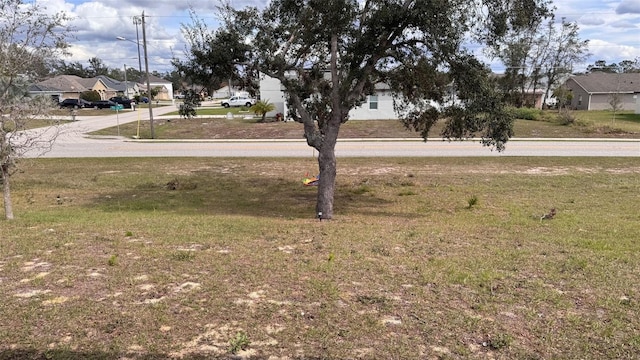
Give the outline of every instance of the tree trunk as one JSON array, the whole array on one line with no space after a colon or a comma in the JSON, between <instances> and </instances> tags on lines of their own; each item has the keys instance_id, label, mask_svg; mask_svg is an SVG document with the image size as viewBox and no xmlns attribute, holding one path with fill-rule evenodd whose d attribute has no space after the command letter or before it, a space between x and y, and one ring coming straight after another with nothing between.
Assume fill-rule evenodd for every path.
<instances>
[{"instance_id":1,"label":"tree trunk","mask_svg":"<svg viewBox=\"0 0 640 360\"><path fill-rule=\"evenodd\" d=\"M333 215L333 209L335 189L336 171L336 163L335 148L341 123L339 117L335 117L328 125L325 132L322 145L318 150L318 161L320 173L319 176L316 211L316 215L320 220L327 219L332 219Z\"/></svg>"},{"instance_id":2,"label":"tree trunk","mask_svg":"<svg viewBox=\"0 0 640 360\"><path fill-rule=\"evenodd\" d=\"M0 171L2 172L1 177L3 189L3 198L5 214L5 219L9 220L15 219L14 218L12 207L11 195L10 190L10 177L9 172L7 166L0 166Z\"/></svg>"},{"instance_id":3,"label":"tree trunk","mask_svg":"<svg viewBox=\"0 0 640 360\"><path fill-rule=\"evenodd\" d=\"M335 189L336 171L335 140L333 144L325 143L319 151L318 159L319 169L319 177L317 198L316 211L316 216L320 219L331 219L333 216L333 208Z\"/></svg>"}]
</instances>

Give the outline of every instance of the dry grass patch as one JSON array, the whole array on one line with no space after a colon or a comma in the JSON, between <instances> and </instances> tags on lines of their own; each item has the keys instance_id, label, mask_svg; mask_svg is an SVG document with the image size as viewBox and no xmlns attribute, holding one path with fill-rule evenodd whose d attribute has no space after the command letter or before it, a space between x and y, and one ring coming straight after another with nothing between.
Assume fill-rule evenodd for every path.
<instances>
[{"instance_id":1,"label":"dry grass patch","mask_svg":"<svg viewBox=\"0 0 640 360\"><path fill-rule=\"evenodd\" d=\"M218 118L198 118L189 120L183 119L157 119L155 131L158 139L303 139L303 129L301 124L292 122L279 122L257 123L258 119L236 119L230 120ZM629 113L619 114L616 123L602 119L609 115L605 112L575 112L579 121L573 125L563 125L556 112L546 111L542 121L520 120L514 121L514 136L518 138L638 138L640 133L640 115ZM407 130L399 120L352 120L344 124L339 131L341 139L358 138L419 138L419 133ZM130 137L137 134L138 128L136 123L120 124L120 132L123 136ZM430 132L430 137L435 138L440 137L444 127L443 122L437 122ZM98 135L118 135L118 129L114 127L94 132ZM140 137L149 138L149 125L143 122Z\"/></svg>"},{"instance_id":2,"label":"dry grass patch","mask_svg":"<svg viewBox=\"0 0 640 360\"><path fill-rule=\"evenodd\" d=\"M469 358L474 359L555 358L634 358L640 349L637 241L640 167L635 159L521 159L515 158L431 159L340 159L335 221L314 221L315 189L302 187L301 180L314 161L298 159L171 159L94 159L30 161L28 172L16 176L14 183L17 221L1 222L0 263L1 298L0 359L104 359L229 358L233 353L242 358ZM539 217L553 206L559 210L554 220L541 221Z\"/></svg>"}]
</instances>

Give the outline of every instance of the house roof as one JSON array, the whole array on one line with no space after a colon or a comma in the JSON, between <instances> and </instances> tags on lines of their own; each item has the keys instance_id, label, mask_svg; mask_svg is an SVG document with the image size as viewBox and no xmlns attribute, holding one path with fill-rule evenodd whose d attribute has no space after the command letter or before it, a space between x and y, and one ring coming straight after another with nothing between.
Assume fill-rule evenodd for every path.
<instances>
[{"instance_id":1,"label":"house roof","mask_svg":"<svg viewBox=\"0 0 640 360\"><path fill-rule=\"evenodd\" d=\"M572 80L587 92L590 93L631 93L640 92L640 73L614 73L595 72L587 74L573 76L569 79Z\"/></svg>"},{"instance_id":2,"label":"house roof","mask_svg":"<svg viewBox=\"0 0 640 360\"><path fill-rule=\"evenodd\" d=\"M125 82L123 81L116 80L109 77L102 75L100 75L93 79L99 79L109 88L118 91L125 91L126 89Z\"/></svg>"},{"instance_id":3,"label":"house roof","mask_svg":"<svg viewBox=\"0 0 640 360\"><path fill-rule=\"evenodd\" d=\"M168 81L162 78L152 74L149 74L149 77L150 83L159 84L157 83L171 84L171 81ZM138 80L139 83L146 84L146 76L142 75Z\"/></svg>"},{"instance_id":4,"label":"house roof","mask_svg":"<svg viewBox=\"0 0 640 360\"><path fill-rule=\"evenodd\" d=\"M38 83L31 86L30 89L36 89L42 91L54 91L77 92L81 92L89 90L96 83L96 79L86 79L73 75L61 75Z\"/></svg>"},{"instance_id":5,"label":"house roof","mask_svg":"<svg viewBox=\"0 0 640 360\"><path fill-rule=\"evenodd\" d=\"M126 91L126 85L127 83L130 87L136 84L132 81L124 82L102 75L92 78L83 78L73 75L60 75L55 77L54 77L32 85L29 88L30 91L39 91L43 92L48 91L78 92L78 93L90 90L100 81L109 89L122 92Z\"/></svg>"}]
</instances>

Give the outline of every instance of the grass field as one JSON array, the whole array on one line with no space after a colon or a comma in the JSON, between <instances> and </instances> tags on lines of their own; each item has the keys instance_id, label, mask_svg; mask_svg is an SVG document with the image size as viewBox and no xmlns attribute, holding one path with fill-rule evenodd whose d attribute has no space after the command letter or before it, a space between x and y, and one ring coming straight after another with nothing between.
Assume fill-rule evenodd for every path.
<instances>
[{"instance_id":1,"label":"grass field","mask_svg":"<svg viewBox=\"0 0 640 360\"><path fill-rule=\"evenodd\" d=\"M566 126L557 116L557 112L545 111L539 120L517 120L514 124L514 136L521 138L640 138L640 115L630 112L618 113L614 122L612 113L608 111L586 111L574 112L575 123ZM257 123L257 118L253 119L198 118L189 120L177 118L177 113L175 119L155 119L155 136L160 139L296 139L304 137L301 124L277 122ZM341 126L340 138L417 138L420 134L408 130L397 120L371 120L363 121L351 120ZM234 114L242 114L240 108L226 109L199 109L200 116L221 115L231 110ZM136 136L138 129L137 123L120 125L120 133L127 137ZM94 135L118 135L118 129L114 127L97 131ZM142 138L150 138L148 122L144 121L139 132ZM443 129L443 123L437 123L432 130L430 137L439 137Z\"/></svg>"},{"instance_id":2,"label":"grass field","mask_svg":"<svg viewBox=\"0 0 640 360\"><path fill-rule=\"evenodd\" d=\"M164 159L30 159L13 179L16 220L0 222L0 359L207 359L232 357L266 359L635 359L640 351L640 313L639 302L640 165L635 158L504 158L340 159L334 221L314 221L315 189L301 186L301 179L317 167L313 159L236 159L168 158ZM551 207L558 209L554 220L539 220Z\"/></svg>"}]
</instances>

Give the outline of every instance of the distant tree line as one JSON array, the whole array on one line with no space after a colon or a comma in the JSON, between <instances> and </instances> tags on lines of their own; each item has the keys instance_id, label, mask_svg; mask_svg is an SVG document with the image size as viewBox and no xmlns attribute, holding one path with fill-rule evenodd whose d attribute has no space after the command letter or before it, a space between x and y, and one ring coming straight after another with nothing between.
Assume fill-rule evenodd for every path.
<instances>
[{"instance_id":1,"label":"distant tree line","mask_svg":"<svg viewBox=\"0 0 640 360\"><path fill-rule=\"evenodd\" d=\"M599 60L592 64L587 67L587 73L599 72L612 73L640 73L640 57L633 60L624 60L618 63L613 63L607 64L605 60Z\"/></svg>"}]
</instances>

